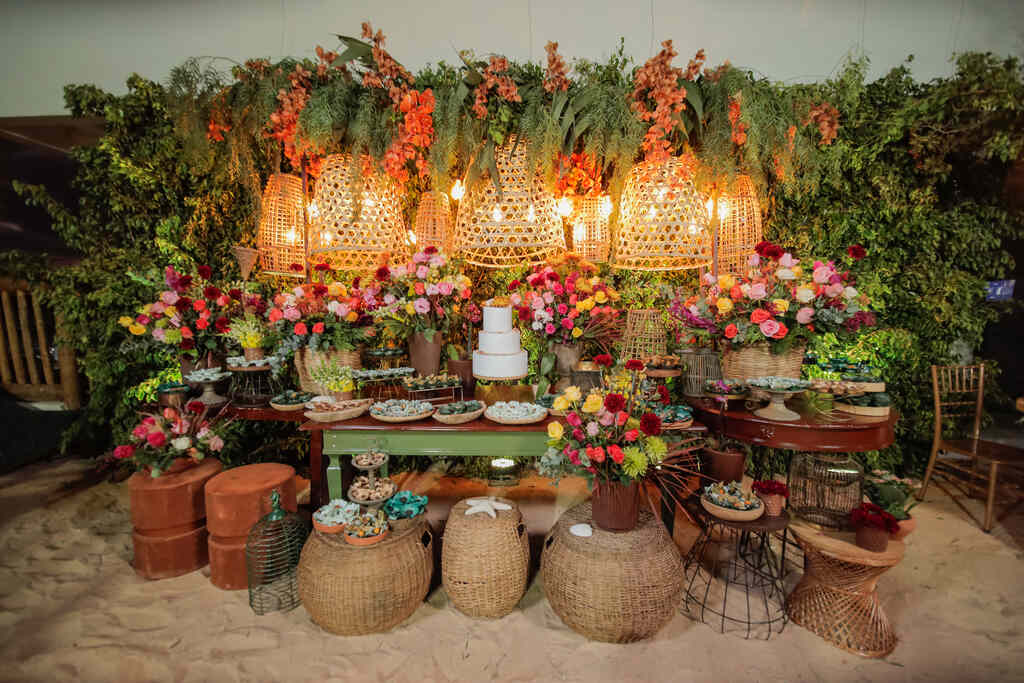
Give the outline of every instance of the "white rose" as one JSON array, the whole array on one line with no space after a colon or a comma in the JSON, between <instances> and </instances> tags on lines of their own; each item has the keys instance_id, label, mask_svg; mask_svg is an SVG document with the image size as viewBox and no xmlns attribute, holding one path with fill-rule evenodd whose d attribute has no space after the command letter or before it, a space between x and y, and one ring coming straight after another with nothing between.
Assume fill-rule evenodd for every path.
<instances>
[{"instance_id":1,"label":"white rose","mask_svg":"<svg viewBox=\"0 0 1024 683\"><path fill-rule=\"evenodd\" d=\"M848 299L852 299L858 297L858 292L855 288L851 286L847 286L844 290L844 296Z\"/></svg>"},{"instance_id":2,"label":"white rose","mask_svg":"<svg viewBox=\"0 0 1024 683\"><path fill-rule=\"evenodd\" d=\"M796 276L791 269L782 267L784 268L779 268L776 272L777 277L782 280L794 280Z\"/></svg>"},{"instance_id":3,"label":"white rose","mask_svg":"<svg viewBox=\"0 0 1024 683\"><path fill-rule=\"evenodd\" d=\"M535 320L532 324L531 326L534 331L538 331L542 329L543 328L543 324L539 321Z\"/></svg>"},{"instance_id":4,"label":"white rose","mask_svg":"<svg viewBox=\"0 0 1024 683\"><path fill-rule=\"evenodd\" d=\"M815 294L814 290L808 287L798 287L796 291L796 298L799 302L803 303L807 303L814 299Z\"/></svg>"},{"instance_id":5,"label":"white rose","mask_svg":"<svg viewBox=\"0 0 1024 683\"><path fill-rule=\"evenodd\" d=\"M172 440L171 445L176 449L180 451L186 450L192 445L191 438L187 436L182 436Z\"/></svg>"}]
</instances>

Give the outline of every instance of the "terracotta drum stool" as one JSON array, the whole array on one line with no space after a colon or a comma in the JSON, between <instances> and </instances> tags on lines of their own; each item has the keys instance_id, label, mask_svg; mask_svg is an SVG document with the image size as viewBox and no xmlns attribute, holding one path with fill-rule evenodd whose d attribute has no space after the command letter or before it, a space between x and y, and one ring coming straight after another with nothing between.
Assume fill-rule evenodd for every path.
<instances>
[{"instance_id":1,"label":"terracotta drum stool","mask_svg":"<svg viewBox=\"0 0 1024 683\"><path fill-rule=\"evenodd\" d=\"M629 532L613 533L592 525L592 535L588 537L575 536L568 530L576 524L591 524L591 505L588 501L569 510L561 517L544 541L540 573L545 593L555 613L572 629L593 640L621 643L637 641L651 636L674 617L683 594L682 556L661 521L645 510L640 510L637 528Z\"/></svg>"},{"instance_id":2,"label":"terracotta drum stool","mask_svg":"<svg viewBox=\"0 0 1024 683\"><path fill-rule=\"evenodd\" d=\"M510 613L522 597L526 588L529 560L529 543L521 513L513 501L497 497L498 502L511 506L511 510L497 509L494 520L485 512L476 512L468 517L465 513L471 507L465 499L451 509L444 533L442 548L442 582L454 606L468 616L498 618Z\"/></svg>"},{"instance_id":3,"label":"terracotta drum stool","mask_svg":"<svg viewBox=\"0 0 1024 683\"><path fill-rule=\"evenodd\" d=\"M294 469L286 464L263 463L244 466L225 471L213 478L206 486L207 527L209 532L210 579L215 586L227 590L240 590L248 587L245 547L249 531L262 517L270 512L270 493L275 490L280 494L281 506L288 511L295 512L297 508Z\"/></svg>"},{"instance_id":4,"label":"terracotta drum stool","mask_svg":"<svg viewBox=\"0 0 1024 683\"><path fill-rule=\"evenodd\" d=\"M170 472L156 478L145 472L136 472L128 481L131 499L131 514L133 527L134 569L141 576L148 579L159 579L179 576L199 569L208 563L206 515L204 489L205 484L223 469L222 464L214 459L207 459L194 466L172 467Z\"/></svg>"}]
</instances>

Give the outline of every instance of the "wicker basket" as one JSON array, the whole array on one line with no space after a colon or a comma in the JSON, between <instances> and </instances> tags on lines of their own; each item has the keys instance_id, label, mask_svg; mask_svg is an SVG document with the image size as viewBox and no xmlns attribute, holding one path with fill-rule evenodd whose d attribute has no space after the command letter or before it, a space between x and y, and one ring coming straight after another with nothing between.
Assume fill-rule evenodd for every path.
<instances>
[{"instance_id":1,"label":"wicker basket","mask_svg":"<svg viewBox=\"0 0 1024 683\"><path fill-rule=\"evenodd\" d=\"M595 528L591 537L576 537L568 531L574 524L591 523L591 504L586 502L567 511L545 539L540 571L545 593L555 613L572 629L593 640L622 643L645 639L653 635L674 616L683 594L683 574L680 554L661 522L645 510L640 510L638 526L631 532L614 533Z\"/></svg>"},{"instance_id":2,"label":"wicker basket","mask_svg":"<svg viewBox=\"0 0 1024 683\"><path fill-rule=\"evenodd\" d=\"M680 353L683 362L686 366L686 374L684 380L684 392L685 396L697 397L703 394L706 381L719 379L723 378L719 353L710 349L699 348L697 349L684 349Z\"/></svg>"},{"instance_id":3,"label":"wicker basket","mask_svg":"<svg viewBox=\"0 0 1024 683\"><path fill-rule=\"evenodd\" d=\"M745 381L753 378L770 376L796 378L800 378L806 344L797 344L781 355L772 354L769 343L760 343L738 349L728 349L722 353L722 376L727 379L737 379Z\"/></svg>"},{"instance_id":4,"label":"wicker basket","mask_svg":"<svg viewBox=\"0 0 1024 683\"><path fill-rule=\"evenodd\" d=\"M311 370L324 361L336 361L339 365L357 369L361 369L361 349L350 351L315 351L308 348L301 348L296 351L294 355L295 368L299 377L299 385L303 391L313 393L318 395L330 393L327 389L314 381L311 376Z\"/></svg>"},{"instance_id":5,"label":"wicker basket","mask_svg":"<svg viewBox=\"0 0 1024 683\"><path fill-rule=\"evenodd\" d=\"M719 200L718 261L718 273L746 273L749 257L754 254L756 245L763 240L762 218L756 190L749 176L739 175L730 192Z\"/></svg>"},{"instance_id":6,"label":"wicker basket","mask_svg":"<svg viewBox=\"0 0 1024 683\"><path fill-rule=\"evenodd\" d=\"M257 242L260 264L264 273L287 277L304 277L306 265L305 246L305 224L304 219L305 203L301 177L287 174L275 173L270 176L261 200ZM298 273L290 269L291 264L300 264L304 269Z\"/></svg>"},{"instance_id":7,"label":"wicker basket","mask_svg":"<svg viewBox=\"0 0 1024 683\"><path fill-rule=\"evenodd\" d=\"M336 535L312 534L303 548L298 569L298 586L300 598L313 621L329 632L344 635L357 635L388 631L412 615L427 595L433 570L433 538L428 526L424 522L390 535L376 544L366 547L355 547Z\"/></svg>"},{"instance_id":8,"label":"wicker basket","mask_svg":"<svg viewBox=\"0 0 1024 683\"><path fill-rule=\"evenodd\" d=\"M662 317L662 311L657 309L639 309L627 311L625 330L620 343L620 357L628 360L634 358L642 359L652 355L664 355L667 351L667 345L668 333Z\"/></svg>"},{"instance_id":9,"label":"wicker basket","mask_svg":"<svg viewBox=\"0 0 1024 683\"><path fill-rule=\"evenodd\" d=\"M486 514L464 515L469 505L466 501L459 502L451 511L445 528L442 549L442 582L454 606L468 616L498 618L510 613L518 603L526 590L529 561L529 541L521 513L513 501L499 497L498 501L512 505L512 510L497 510L495 520Z\"/></svg>"},{"instance_id":10,"label":"wicker basket","mask_svg":"<svg viewBox=\"0 0 1024 683\"><path fill-rule=\"evenodd\" d=\"M572 234L572 250L590 262L607 262L610 247L609 228L609 218L612 208L611 198L607 196L577 198L574 203L574 211L569 218Z\"/></svg>"},{"instance_id":11,"label":"wicker basket","mask_svg":"<svg viewBox=\"0 0 1024 683\"><path fill-rule=\"evenodd\" d=\"M429 246L434 246L441 250L446 252L450 251L451 235L451 212L447 194L435 191L425 191L421 196L413 226L413 233L416 239L415 245L417 249L423 249Z\"/></svg>"}]
</instances>

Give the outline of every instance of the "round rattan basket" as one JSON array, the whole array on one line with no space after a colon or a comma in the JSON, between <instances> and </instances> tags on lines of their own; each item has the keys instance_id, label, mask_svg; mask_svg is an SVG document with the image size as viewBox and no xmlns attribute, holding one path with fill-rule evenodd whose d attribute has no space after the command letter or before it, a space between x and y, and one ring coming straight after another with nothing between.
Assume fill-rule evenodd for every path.
<instances>
[{"instance_id":1,"label":"round rattan basket","mask_svg":"<svg viewBox=\"0 0 1024 683\"><path fill-rule=\"evenodd\" d=\"M275 173L270 176L261 199L257 243L260 265L264 273L288 277L304 277L306 265L305 246L305 227L304 218L305 204L301 178L289 174ZM290 269L291 264L300 264L304 269L297 273Z\"/></svg>"},{"instance_id":2,"label":"round rattan basket","mask_svg":"<svg viewBox=\"0 0 1024 683\"><path fill-rule=\"evenodd\" d=\"M768 343L760 343L736 349L726 349L722 354L722 378L730 379L748 380L754 378L772 376L779 377L800 378L806 344L796 344L787 351L777 355L772 353Z\"/></svg>"},{"instance_id":3,"label":"round rattan basket","mask_svg":"<svg viewBox=\"0 0 1024 683\"><path fill-rule=\"evenodd\" d=\"M561 517L544 541L540 573L547 598L556 614L572 629L593 640L621 643L638 641L652 636L674 616L683 594L683 573L680 553L661 522L646 510L640 510L637 527L630 532L612 533L594 526L591 537L576 537L569 530L572 525L591 522L591 505L589 501L569 510Z\"/></svg>"},{"instance_id":4,"label":"round rattan basket","mask_svg":"<svg viewBox=\"0 0 1024 683\"><path fill-rule=\"evenodd\" d=\"M496 499L512 506L512 510L497 510L495 519L484 513L465 516L469 504L463 500L452 508L445 528L442 546L442 582L454 606L468 616L496 618L504 616L512 611L524 594L527 583L529 556L528 537L521 513L513 501L502 498Z\"/></svg>"},{"instance_id":5,"label":"round rattan basket","mask_svg":"<svg viewBox=\"0 0 1024 683\"><path fill-rule=\"evenodd\" d=\"M427 595L433 570L433 537L426 523L422 523L394 532L379 542L363 548L351 545L338 535L312 534L303 548L298 569L298 586L300 598L313 621L327 631L343 635L357 635L388 631L412 615Z\"/></svg>"},{"instance_id":6,"label":"round rattan basket","mask_svg":"<svg viewBox=\"0 0 1024 683\"><path fill-rule=\"evenodd\" d=\"M719 199L718 273L744 273L748 268L749 257L755 252L756 245L763 240L762 217L755 186L748 175L739 175L736 179L729 193Z\"/></svg>"},{"instance_id":7,"label":"round rattan basket","mask_svg":"<svg viewBox=\"0 0 1024 683\"><path fill-rule=\"evenodd\" d=\"M361 350L347 351L332 350L328 351L317 351L307 348L297 349L294 355L294 363L299 379L300 388L304 391L316 394L326 394L330 392L313 380L310 374L311 370L322 362L333 360L341 366L356 369L361 369Z\"/></svg>"},{"instance_id":8,"label":"round rattan basket","mask_svg":"<svg viewBox=\"0 0 1024 683\"><path fill-rule=\"evenodd\" d=\"M595 263L608 261L610 245L609 218L612 208L611 198L607 196L601 197L586 197L576 198L574 202L574 210L569 219L571 229L573 250L585 259Z\"/></svg>"},{"instance_id":9,"label":"round rattan basket","mask_svg":"<svg viewBox=\"0 0 1024 683\"><path fill-rule=\"evenodd\" d=\"M447 194L435 191L425 191L421 196L417 209L413 227L416 248L421 250L428 246L434 246L443 251L448 252L451 242L451 212Z\"/></svg>"}]
</instances>

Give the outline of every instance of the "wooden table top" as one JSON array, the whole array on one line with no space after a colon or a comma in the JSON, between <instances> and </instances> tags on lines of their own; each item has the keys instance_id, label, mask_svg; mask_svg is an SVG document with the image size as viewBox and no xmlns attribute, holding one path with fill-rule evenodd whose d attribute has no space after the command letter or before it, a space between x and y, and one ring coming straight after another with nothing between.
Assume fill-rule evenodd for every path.
<instances>
[{"instance_id":1,"label":"wooden table top","mask_svg":"<svg viewBox=\"0 0 1024 683\"><path fill-rule=\"evenodd\" d=\"M300 429L307 431L330 430L385 431L425 431L442 433L461 432L546 432L548 423L562 419L550 416L539 422L525 425L506 425L494 422L483 417L467 423L455 425L441 423L429 417L412 422L388 423L377 420L368 415L340 422L328 423L305 421ZM708 430L704 425L696 422L688 428L680 431L693 432L702 432Z\"/></svg>"},{"instance_id":2,"label":"wooden table top","mask_svg":"<svg viewBox=\"0 0 1024 683\"><path fill-rule=\"evenodd\" d=\"M855 533L819 529L798 517L792 517L788 528L801 540L825 554L837 559L859 565L883 567L894 566L902 560L905 553L905 546L903 542L890 539L886 550L879 553L869 551L855 545Z\"/></svg>"}]
</instances>

